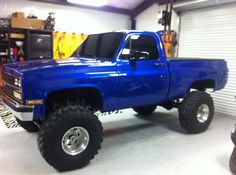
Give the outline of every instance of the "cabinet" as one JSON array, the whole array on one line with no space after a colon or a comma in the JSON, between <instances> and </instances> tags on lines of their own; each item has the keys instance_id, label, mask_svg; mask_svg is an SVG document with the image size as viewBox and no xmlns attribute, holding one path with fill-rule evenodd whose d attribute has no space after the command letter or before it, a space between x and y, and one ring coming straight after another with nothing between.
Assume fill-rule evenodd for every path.
<instances>
[{"instance_id":1,"label":"cabinet","mask_svg":"<svg viewBox=\"0 0 236 175\"><path fill-rule=\"evenodd\" d=\"M9 28L0 28L0 65L7 63L15 62L19 61L23 61L39 59L48 59L53 57L53 46L52 31L44 30L25 29Z\"/></svg>"},{"instance_id":2,"label":"cabinet","mask_svg":"<svg viewBox=\"0 0 236 175\"><path fill-rule=\"evenodd\" d=\"M9 31L7 29L3 28L4 29L0 29L0 64L6 63L8 62L8 58L10 54L9 47L10 49L10 44L9 46L10 42L8 41Z\"/></svg>"}]
</instances>

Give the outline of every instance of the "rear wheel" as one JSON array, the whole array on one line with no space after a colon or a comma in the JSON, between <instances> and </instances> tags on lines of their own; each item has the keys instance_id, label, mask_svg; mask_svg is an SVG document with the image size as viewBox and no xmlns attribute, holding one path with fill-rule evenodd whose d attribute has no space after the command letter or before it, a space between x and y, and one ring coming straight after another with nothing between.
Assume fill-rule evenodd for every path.
<instances>
[{"instance_id":1,"label":"rear wheel","mask_svg":"<svg viewBox=\"0 0 236 175\"><path fill-rule=\"evenodd\" d=\"M37 125L32 121L22 121L15 117L18 124L27 131L30 132L37 132L39 129Z\"/></svg>"},{"instance_id":2,"label":"rear wheel","mask_svg":"<svg viewBox=\"0 0 236 175\"><path fill-rule=\"evenodd\" d=\"M49 116L48 120L44 123L40 129L38 139L38 146L41 153L45 160L51 165L55 168L60 171L66 171L81 168L89 163L90 160L94 158L98 151L101 147L102 137L102 127L100 122L97 117L92 112L85 108L80 106L72 106L70 105L57 110Z\"/></svg>"},{"instance_id":3,"label":"rear wheel","mask_svg":"<svg viewBox=\"0 0 236 175\"><path fill-rule=\"evenodd\" d=\"M133 108L134 111L141 115L149 115L155 111L156 107L156 105L151 105L149 106L144 106Z\"/></svg>"},{"instance_id":4,"label":"rear wheel","mask_svg":"<svg viewBox=\"0 0 236 175\"><path fill-rule=\"evenodd\" d=\"M192 133L200 133L206 130L209 126L213 118L214 112L214 106L213 101L210 95L204 92L200 91L194 91L196 92L191 92L183 101L179 108L179 120L180 124L187 132Z\"/></svg>"}]
</instances>

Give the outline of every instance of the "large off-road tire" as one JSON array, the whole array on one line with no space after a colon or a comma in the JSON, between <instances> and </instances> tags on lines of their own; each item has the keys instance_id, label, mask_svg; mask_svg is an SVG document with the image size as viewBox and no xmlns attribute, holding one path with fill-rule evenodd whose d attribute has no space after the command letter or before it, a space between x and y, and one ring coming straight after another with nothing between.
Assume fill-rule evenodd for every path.
<instances>
[{"instance_id":1,"label":"large off-road tire","mask_svg":"<svg viewBox=\"0 0 236 175\"><path fill-rule=\"evenodd\" d=\"M213 101L210 95L204 92L200 91L194 91L189 94L183 101L179 108L179 120L180 124L187 132L192 133L200 133L206 130L209 126L213 118L214 112L214 106Z\"/></svg>"},{"instance_id":2,"label":"large off-road tire","mask_svg":"<svg viewBox=\"0 0 236 175\"><path fill-rule=\"evenodd\" d=\"M230 164L229 162L231 172L235 175L236 175L236 149L235 147L231 155L230 160Z\"/></svg>"},{"instance_id":3,"label":"large off-road tire","mask_svg":"<svg viewBox=\"0 0 236 175\"><path fill-rule=\"evenodd\" d=\"M144 106L133 108L133 110L137 113L141 115L145 115L143 116L148 115L149 115L153 113L155 111L156 107L156 105L152 105L148 106Z\"/></svg>"},{"instance_id":4,"label":"large off-road tire","mask_svg":"<svg viewBox=\"0 0 236 175\"><path fill-rule=\"evenodd\" d=\"M43 123L40 129L38 137L38 147L44 159L52 166L56 169L60 171L66 171L81 168L88 164L90 160L94 158L98 151L101 147L102 137L102 127L101 123L95 115L89 110L83 107L79 106L72 106L70 105L57 110L49 116L48 120Z\"/></svg>"},{"instance_id":5,"label":"large off-road tire","mask_svg":"<svg viewBox=\"0 0 236 175\"><path fill-rule=\"evenodd\" d=\"M32 121L22 121L15 117L18 124L24 129L29 132L37 132L39 129L37 125Z\"/></svg>"}]
</instances>

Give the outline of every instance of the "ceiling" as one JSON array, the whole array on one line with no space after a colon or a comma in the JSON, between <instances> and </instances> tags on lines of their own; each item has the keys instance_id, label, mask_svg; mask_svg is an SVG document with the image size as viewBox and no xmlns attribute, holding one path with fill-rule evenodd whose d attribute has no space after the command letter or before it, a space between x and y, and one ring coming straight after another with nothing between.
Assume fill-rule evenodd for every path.
<instances>
[{"instance_id":1,"label":"ceiling","mask_svg":"<svg viewBox=\"0 0 236 175\"><path fill-rule=\"evenodd\" d=\"M146 0L109 0L108 5L114 7L119 8L132 10L140 4Z\"/></svg>"},{"instance_id":2,"label":"ceiling","mask_svg":"<svg viewBox=\"0 0 236 175\"><path fill-rule=\"evenodd\" d=\"M100 7L89 6L85 5L80 5L68 3L67 0L28 0L31 1L35 1L40 2L57 4L69 6L84 8L110 12L124 14L129 15L133 18L135 17L154 4L165 4L166 0L108 0L108 4L104 6ZM175 1L177 0L173 0Z\"/></svg>"}]
</instances>

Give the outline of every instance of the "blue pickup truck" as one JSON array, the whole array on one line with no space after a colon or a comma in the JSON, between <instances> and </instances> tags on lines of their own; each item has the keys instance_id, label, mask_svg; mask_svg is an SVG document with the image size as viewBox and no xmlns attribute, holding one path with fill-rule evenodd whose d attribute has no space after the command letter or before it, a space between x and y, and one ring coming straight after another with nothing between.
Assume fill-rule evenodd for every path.
<instances>
[{"instance_id":1,"label":"blue pickup truck","mask_svg":"<svg viewBox=\"0 0 236 175\"><path fill-rule=\"evenodd\" d=\"M199 133L205 131L211 123L214 113L214 105L211 96L206 93L207 88L216 91L223 89L227 82L228 70L226 61L217 59L167 59L163 43L159 34L152 32L130 31L114 32L90 35L85 41L68 60L39 60L3 65L2 76L4 84L1 96L4 104L15 116L20 125L28 131L38 131L38 146L42 155L47 162L59 171L71 170L85 166L97 153L101 146L103 128L98 118L95 114L96 111L105 112L129 108L133 108L140 116L145 117L154 112L157 106L161 106L167 109L178 108L180 125L189 133Z\"/></svg>"}]
</instances>

